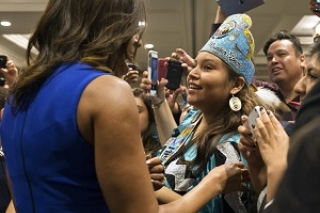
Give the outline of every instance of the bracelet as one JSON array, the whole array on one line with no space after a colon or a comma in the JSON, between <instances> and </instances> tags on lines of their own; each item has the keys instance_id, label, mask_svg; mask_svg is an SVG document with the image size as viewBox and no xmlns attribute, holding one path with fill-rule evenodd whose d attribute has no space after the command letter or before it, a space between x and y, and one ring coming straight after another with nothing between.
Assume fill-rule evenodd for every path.
<instances>
[{"instance_id":1,"label":"bracelet","mask_svg":"<svg viewBox=\"0 0 320 213\"><path fill-rule=\"evenodd\" d=\"M162 99L159 103L155 104L153 104L151 105L152 109L156 109L160 108L160 107L164 101L164 99Z\"/></svg>"}]
</instances>

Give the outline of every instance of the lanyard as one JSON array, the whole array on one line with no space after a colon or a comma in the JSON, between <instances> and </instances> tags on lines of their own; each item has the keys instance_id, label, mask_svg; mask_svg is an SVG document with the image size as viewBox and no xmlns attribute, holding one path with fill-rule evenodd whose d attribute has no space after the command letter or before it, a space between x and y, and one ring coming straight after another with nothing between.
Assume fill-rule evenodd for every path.
<instances>
[{"instance_id":1,"label":"lanyard","mask_svg":"<svg viewBox=\"0 0 320 213\"><path fill-rule=\"evenodd\" d=\"M164 148L160 156L162 160L162 164L165 165L166 165L171 162L171 160L175 158L177 154L177 153L181 148L182 147L191 140L193 136L195 131L194 131L200 122L201 119L199 117L199 119L184 129L183 130L177 137L172 137L168 140L164 146Z\"/></svg>"}]
</instances>

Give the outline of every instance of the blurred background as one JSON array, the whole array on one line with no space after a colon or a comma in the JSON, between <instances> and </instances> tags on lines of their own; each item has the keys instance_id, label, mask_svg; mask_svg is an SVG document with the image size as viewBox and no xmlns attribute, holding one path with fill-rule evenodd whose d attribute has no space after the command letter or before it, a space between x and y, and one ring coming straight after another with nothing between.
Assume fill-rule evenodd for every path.
<instances>
[{"instance_id":1,"label":"blurred background","mask_svg":"<svg viewBox=\"0 0 320 213\"><path fill-rule=\"evenodd\" d=\"M155 50L159 51L159 57L168 57L178 46L184 49L192 56L196 56L197 52L205 44L209 37L211 25L213 23L218 5L216 0L147 0L147 27L143 39L144 44L153 44ZM280 30L285 29L299 37L304 47L306 53L309 44L313 42L316 27L320 22L319 18L311 14L309 7L308 0L265 0L265 4L246 13L251 16L253 23L251 30L255 39L256 47L255 53L256 75L259 79L269 80L265 68L266 60L262 50L264 44L272 34ZM0 25L0 54L8 55L16 64L19 68L25 64L25 48L27 44L29 36L38 20L48 1L46 0L0 0L0 21L6 21L11 23L11 26L4 26ZM147 66L147 52L144 48L140 48L138 52L138 56L137 61L144 70ZM243 0L246 1L254 1L252 0Z\"/></svg>"}]
</instances>

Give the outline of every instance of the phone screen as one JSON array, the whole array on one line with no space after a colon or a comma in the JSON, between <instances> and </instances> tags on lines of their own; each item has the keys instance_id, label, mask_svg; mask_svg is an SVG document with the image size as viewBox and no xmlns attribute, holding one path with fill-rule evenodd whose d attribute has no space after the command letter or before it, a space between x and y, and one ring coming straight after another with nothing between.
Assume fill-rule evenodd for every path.
<instances>
[{"instance_id":1,"label":"phone screen","mask_svg":"<svg viewBox=\"0 0 320 213\"><path fill-rule=\"evenodd\" d=\"M0 55L0 68L6 68L7 57L3 55Z\"/></svg>"},{"instance_id":2,"label":"phone screen","mask_svg":"<svg viewBox=\"0 0 320 213\"><path fill-rule=\"evenodd\" d=\"M175 90L179 88L180 87L180 83L183 71L182 68L181 64L183 64L179 61L173 60L170 60L168 65L168 69L166 75L166 79L168 80L168 84L166 86L168 89Z\"/></svg>"},{"instance_id":3,"label":"phone screen","mask_svg":"<svg viewBox=\"0 0 320 213\"><path fill-rule=\"evenodd\" d=\"M136 72L137 68L135 65L131 63L127 63L127 66L133 70L135 70Z\"/></svg>"},{"instance_id":4,"label":"phone screen","mask_svg":"<svg viewBox=\"0 0 320 213\"><path fill-rule=\"evenodd\" d=\"M148 75L150 79L152 82L150 93L151 96L155 96L157 95L158 79L158 52L153 50L150 50L148 56L149 54L149 60L148 58L149 63L148 70Z\"/></svg>"}]
</instances>

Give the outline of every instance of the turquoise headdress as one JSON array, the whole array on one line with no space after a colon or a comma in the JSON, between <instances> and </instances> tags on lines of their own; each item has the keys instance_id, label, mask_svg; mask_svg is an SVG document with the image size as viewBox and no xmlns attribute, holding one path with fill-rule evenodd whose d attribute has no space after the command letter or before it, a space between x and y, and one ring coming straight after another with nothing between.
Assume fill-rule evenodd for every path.
<instances>
[{"instance_id":1,"label":"turquoise headdress","mask_svg":"<svg viewBox=\"0 0 320 213\"><path fill-rule=\"evenodd\" d=\"M252 57L254 53L254 40L252 35L249 29L252 25L252 20L248 15L244 14L236 14L228 17L200 51L200 53L204 51L209 52L215 55L225 62L237 72L244 77L247 85L250 85L255 72L254 65L252 61Z\"/></svg>"}]
</instances>

